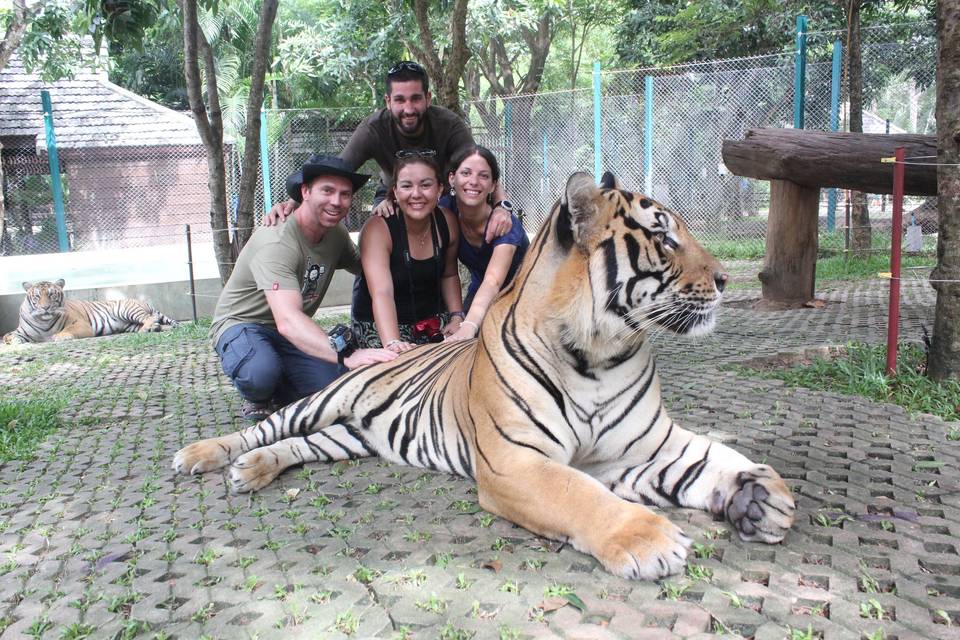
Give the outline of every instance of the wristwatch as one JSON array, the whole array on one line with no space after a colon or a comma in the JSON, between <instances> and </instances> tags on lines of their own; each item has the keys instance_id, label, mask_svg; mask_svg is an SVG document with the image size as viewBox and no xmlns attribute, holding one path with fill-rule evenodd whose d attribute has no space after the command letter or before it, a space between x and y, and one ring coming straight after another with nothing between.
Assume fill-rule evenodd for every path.
<instances>
[{"instance_id":1,"label":"wristwatch","mask_svg":"<svg viewBox=\"0 0 960 640\"><path fill-rule=\"evenodd\" d=\"M502 208L508 212L508 213L512 213L514 210L514 206L512 202L508 200L500 200L493 205L493 208Z\"/></svg>"},{"instance_id":2,"label":"wristwatch","mask_svg":"<svg viewBox=\"0 0 960 640\"><path fill-rule=\"evenodd\" d=\"M350 328L342 324L338 324L329 332L329 340L331 348L337 353L338 365L344 365L344 359L353 353L352 336L352 332Z\"/></svg>"}]
</instances>

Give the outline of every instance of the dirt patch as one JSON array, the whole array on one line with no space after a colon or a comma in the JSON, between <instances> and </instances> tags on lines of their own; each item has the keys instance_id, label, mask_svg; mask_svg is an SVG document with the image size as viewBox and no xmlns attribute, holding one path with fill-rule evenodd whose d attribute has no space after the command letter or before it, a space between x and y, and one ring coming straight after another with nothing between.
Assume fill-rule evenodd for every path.
<instances>
[{"instance_id":1,"label":"dirt patch","mask_svg":"<svg viewBox=\"0 0 960 640\"><path fill-rule=\"evenodd\" d=\"M760 298L749 298L728 302L724 302L724 307L764 312L774 312L801 309L823 309L829 306L841 304L840 302L817 299L804 302L787 302L771 301Z\"/></svg>"},{"instance_id":2,"label":"dirt patch","mask_svg":"<svg viewBox=\"0 0 960 640\"><path fill-rule=\"evenodd\" d=\"M820 346L793 352L784 352L773 355L751 359L740 363L742 366L759 371L769 371L794 368L811 365L816 360L833 360L845 355L847 351L846 347L836 346Z\"/></svg>"}]
</instances>

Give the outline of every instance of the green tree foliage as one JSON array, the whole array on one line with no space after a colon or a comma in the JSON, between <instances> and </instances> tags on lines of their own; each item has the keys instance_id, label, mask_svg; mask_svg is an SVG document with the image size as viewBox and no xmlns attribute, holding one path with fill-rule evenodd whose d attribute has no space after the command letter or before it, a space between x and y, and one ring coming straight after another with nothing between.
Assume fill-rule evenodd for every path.
<instances>
[{"instance_id":1,"label":"green tree foliage","mask_svg":"<svg viewBox=\"0 0 960 640\"><path fill-rule=\"evenodd\" d=\"M309 0L281 2L277 33L276 76L284 78L277 91L280 107L327 107L372 106L382 104L384 71L395 61L406 56L398 32L401 16L393 2Z\"/></svg>"},{"instance_id":2,"label":"green tree foliage","mask_svg":"<svg viewBox=\"0 0 960 640\"><path fill-rule=\"evenodd\" d=\"M793 48L796 16L806 14L813 30L820 31L846 29L845 3L831 0L629 0L631 7L626 13L617 34L617 50L621 62L626 65L646 66L766 54L789 50ZM867 0L862 3L862 18L864 26L894 23L906 19L930 19L934 4L932 0Z\"/></svg>"},{"instance_id":3,"label":"green tree foliage","mask_svg":"<svg viewBox=\"0 0 960 640\"><path fill-rule=\"evenodd\" d=\"M43 0L30 5L32 17L17 50L27 69L38 72L47 82L71 76L78 68L96 66L101 44L105 41L118 48L139 47L145 38L145 32L155 21L164 0ZM5 27L10 18L8 14L0 13L0 23ZM92 37L93 48L85 46Z\"/></svg>"},{"instance_id":4,"label":"green tree foliage","mask_svg":"<svg viewBox=\"0 0 960 640\"><path fill-rule=\"evenodd\" d=\"M176 110L186 110L188 106L183 67L183 39L179 13L165 7L158 13L156 21L145 29L140 46L119 46L111 44L109 50L112 63L109 73L111 81L133 92Z\"/></svg>"}]
</instances>

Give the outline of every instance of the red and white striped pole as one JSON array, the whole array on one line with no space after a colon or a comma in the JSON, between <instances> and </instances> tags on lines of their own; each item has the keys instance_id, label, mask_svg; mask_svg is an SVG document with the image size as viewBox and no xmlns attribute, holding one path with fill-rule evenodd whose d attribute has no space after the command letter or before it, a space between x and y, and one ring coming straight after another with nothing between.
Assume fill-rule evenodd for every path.
<instances>
[{"instance_id":1,"label":"red and white striped pole","mask_svg":"<svg viewBox=\"0 0 960 640\"><path fill-rule=\"evenodd\" d=\"M905 166L905 147L897 147L895 150L893 176L893 198L891 238L891 274L889 295L886 372L887 376L894 376L896 372L897 351L899 327L901 260L901 246Z\"/></svg>"}]
</instances>

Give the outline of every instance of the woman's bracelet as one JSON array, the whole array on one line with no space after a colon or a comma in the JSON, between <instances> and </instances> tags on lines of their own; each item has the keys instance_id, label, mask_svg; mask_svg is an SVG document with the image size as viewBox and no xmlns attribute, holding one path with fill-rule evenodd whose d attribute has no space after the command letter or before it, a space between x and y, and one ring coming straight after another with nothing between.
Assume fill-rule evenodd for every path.
<instances>
[{"instance_id":1,"label":"woman's bracelet","mask_svg":"<svg viewBox=\"0 0 960 640\"><path fill-rule=\"evenodd\" d=\"M392 339L385 344L384 347L385 348L389 349L390 347L400 343L403 341L400 339Z\"/></svg>"},{"instance_id":2,"label":"woman's bracelet","mask_svg":"<svg viewBox=\"0 0 960 640\"><path fill-rule=\"evenodd\" d=\"M479 326L475 323L471 321L468 320L464 320L461 322L461 326L469 324L470 325L472 325L475 329L475 333L479 333Z\"/></svg>"},{"instance_id":3,"label":"woman's bracelet","mask_svg":"<svg viewBox=\"0 0 960 640\"><path fill-rule=\"evenodd\" d=\"M452 311L454 312L449 312L448 314L451 318L454 317L458 317L462 320L466 319L465 318L465 314L464 311Z\"/></svg>"}]
</instances>

